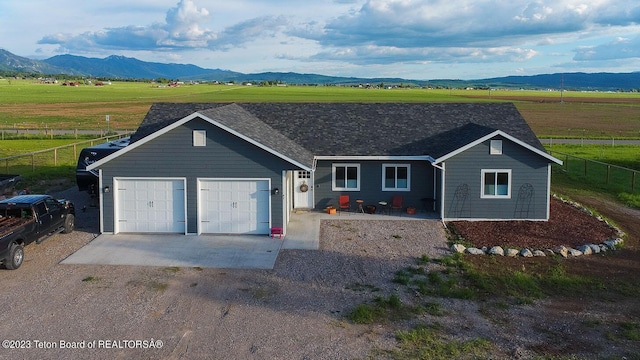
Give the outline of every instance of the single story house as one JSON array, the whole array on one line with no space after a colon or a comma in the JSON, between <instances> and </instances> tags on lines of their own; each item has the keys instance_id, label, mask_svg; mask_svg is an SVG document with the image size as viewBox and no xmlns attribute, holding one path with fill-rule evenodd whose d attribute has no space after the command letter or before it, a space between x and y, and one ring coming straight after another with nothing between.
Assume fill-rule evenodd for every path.
<instances>
[{"instance_id":1,"label":"single story house","mask_svg":"<svg viewBox=\"0 0 640 360\"><path fill-rule=\"evenodd\" d=\"M268 234L272 228L282 228L285 233L291 212L297 209L324 209L329 205L337 206L339 195L349 195L353 207L356 199L374 205L400 195L404 205L436 212L442 220L549 220L551 163L563 163L548 154L512 103L154 103L131 139L130 145L88 166L99 173L101 232L105 233Z\"/></svg>"}]
</instances>

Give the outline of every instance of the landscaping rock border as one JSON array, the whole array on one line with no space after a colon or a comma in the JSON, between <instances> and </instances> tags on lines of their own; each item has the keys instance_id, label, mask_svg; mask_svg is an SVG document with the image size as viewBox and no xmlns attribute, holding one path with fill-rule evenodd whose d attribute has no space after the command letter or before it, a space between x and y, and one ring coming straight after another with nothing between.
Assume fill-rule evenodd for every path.
<instances>
[{"instance_id":1,"label":"landscaping rock border","mask_svg":"<svg viewBox=\"0 0 640 360\"><path fill-rule=\"evenodd\" d=\"M460 243L453 244L450 248L451 251L457 253L464 253L474 255L490 255L514 257L542 257L559 255L565 258L603 253L610 250L615 250L623 244L624 240L620 238L605 240L605 241L599 244L588 244L578 247L578 249L568 248L562 245L556 247L552 249L534 249L524 248L519 250L511 248L504 249L500 246L495 246L489 249L484 248L466 247Z\"/></svg>"},{"instance_id":2,"label":"landscaping rock border","mask_svg":"<svg viewBox=\"0 0 640 360\"><path fill-rule=\"evenodd\" d=\"M467 247L459 243L455 243L450 247L450 251L457 253L464 253L474 255L490 255L514 257L539 257L554 256L558 255L564 258L603 253L612 250L617 250L625 241L621 238L626 235L621 230L601 216L580 204L574 201L563 198L553 193L553 197L584 212L600 221L604 222L616 231L617 237L605 240L598 244L591 243L582 245L575 248L559 245L553 248L539 249L521 248L523 249L505 248L498 246L494 246L490 248L485 247L481 248Z\"/></svg>"}]
</instances>

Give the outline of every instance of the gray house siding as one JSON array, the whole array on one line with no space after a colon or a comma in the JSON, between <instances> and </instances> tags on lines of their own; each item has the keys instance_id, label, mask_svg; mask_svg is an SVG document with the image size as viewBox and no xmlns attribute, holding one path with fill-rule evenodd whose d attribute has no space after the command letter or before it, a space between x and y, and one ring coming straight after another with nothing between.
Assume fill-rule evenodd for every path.
<instances>
[{"instance_id":1,"label":"gray house siding","mask_svg":"<svg viewBox=\"0 0 640 360\"><path fill-rule=\"evenodd\" d=\"M494 138L503 141L503 151L501 155L490 155L490 141L483 142L445 161L445 184L444 219L546 219L547 215L548 193L548 160L508 140L500 138ZM482 198L482 169L504 170L511 170L511 195L509 199L499 198Z\"/></svg>"},{"instance_id":2,"label":"gray house siding","mask_svg":"<svg viewBox=\"0 0 640 360\"><path fill-rule=\"evenodd\" d=\"M272 188L283 189L282 170L295 170L297 167L280 158L261 149L201 119L194 119L174 129L116 158L102 166L103 186L113 186L113 177L177 177L186 178L187 193L186 197L188 233L197 233L197 178L270 178ZM104 221L103 228L105 232L114 232L114 192L103 194ZM279 195L271 195L271 218L272 226L283 227L283 197L281 192ZM193 147L193 130L206 130L206 147Z\"/></svg>"},{"instance_id":3,"label":"gray house siding","mask_svg":"<svg viewBox=\"0 0 640 360\"><path fill-rule=\"evenodd\" d=\"M421 198L433 198L433 168L428 161L406 161L398 160L392 161L388 160L380 161L376 160L356 161L321 160L317 162L314 178L315 188L315 209L325 209L329 204L337 207L339 195L350 195L351 206L355 209L357 199L365 200L363 205L373 205L378 206L379 201L388 201L390 206L393 195L401 195L404 199L404 207L411 206L421 209L422 205ZM338 164L360 164L360 191L332 191L332 164ZM410 191L382 191L382 174L383 164L410 164Z\"/></svg>"}]
</instances>

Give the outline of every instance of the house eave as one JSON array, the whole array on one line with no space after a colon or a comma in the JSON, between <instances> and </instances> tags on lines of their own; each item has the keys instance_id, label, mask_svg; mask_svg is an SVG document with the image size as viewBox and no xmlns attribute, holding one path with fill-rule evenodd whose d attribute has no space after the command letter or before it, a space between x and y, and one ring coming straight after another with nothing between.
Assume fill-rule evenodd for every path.
<instances>
[{"instance_id":1,"label":"house eave","mask_svg":"<svg viewBox=\"0 0 640 360\"><path fill-rule=\"evenodd\" d=\"M365 156L354 156L337 155L333 156L315 156L313 160L317 160L356 161L373 161L377 160L382 161L426 161L433 162L434 158L430 156L388 156L384 155L380 156L371 155Z\"/></svg>"}]
</instances>

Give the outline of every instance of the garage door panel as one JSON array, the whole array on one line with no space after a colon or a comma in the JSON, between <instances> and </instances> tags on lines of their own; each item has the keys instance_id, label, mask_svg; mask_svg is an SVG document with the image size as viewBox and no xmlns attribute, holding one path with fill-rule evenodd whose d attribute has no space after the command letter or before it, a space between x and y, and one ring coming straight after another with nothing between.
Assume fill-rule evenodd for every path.
<instances>
[{"instance_id":1,"label":"garage door panel","mask_svg":"<svg viewBox=\"0 0 640 360\"><path fill-rule=\"evenodd\" d=\"M265 180L200 180L200 188L199 205L201 222L199 231L203 233L233 233L256 234L267 234L269 230L269 182Z\"/></svg>"},{"instance_id":2,"label":"garage door panel","mask_svg":"<svg viewBox=\"0 0 640 360\"><path fill-rule=\"evenodd\" d=\"M144 179L118 179L118 203L116 212L118 217L118 232L153 232L184 233L186 224L184 216L185 211L184 192L184 180Z\"/></svg>"}]
</instances>

